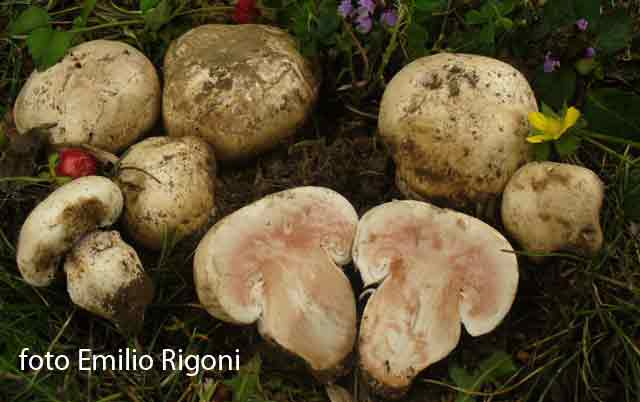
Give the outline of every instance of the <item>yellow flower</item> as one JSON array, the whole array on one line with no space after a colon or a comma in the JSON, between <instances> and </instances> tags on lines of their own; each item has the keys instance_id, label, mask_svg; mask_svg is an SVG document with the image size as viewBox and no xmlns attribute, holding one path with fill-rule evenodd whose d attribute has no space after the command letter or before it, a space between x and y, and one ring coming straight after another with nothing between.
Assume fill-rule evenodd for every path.
<instances>
[{"instance_id":1,"label":"yellow flower","mask_svg":"<svg viewBox=\"0 0 640 402\"><path fill-rule=\"evenodd\" d=\"M529 113L528 118L531 125L538 134L527 137L527 141L531 143L539 143L547 141L557 140L570 128L576 124L581 114L579 110L574 107L570 107L567 111L563 119L555 118L557 117L548 116L540 112L533 112Z\"/></svg>"}]
</instances>

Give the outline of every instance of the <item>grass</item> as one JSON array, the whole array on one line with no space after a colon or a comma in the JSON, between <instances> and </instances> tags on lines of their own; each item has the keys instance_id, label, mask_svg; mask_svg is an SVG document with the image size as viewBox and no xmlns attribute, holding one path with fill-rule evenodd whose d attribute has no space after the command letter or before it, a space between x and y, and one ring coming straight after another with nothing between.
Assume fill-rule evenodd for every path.
<instances>
[{"instance_id":1,"label":"grass","mask_svg":"<svg viewBox=\"0 0 640 402\"><path fill-rule=\"evenodd\" d=\"M224 401L224 387L237 373L210 371L191 378L187 373L160 370L80 372L74 367L65 371L20 371L18 355L25 346L38 353L76 354L79 348L91 348L95 353L112 354L125 347L158 356L164 348L181 349L197 354L218 354L240 349L243 363L261 355L260 387L251 388L257 398L280 401L326 401L323 388L313 380L299 363L283 357L262 342L255 329L228 325L215 320L198 306L192 281L191 260L196 239L188 239L174 246L170 239L161 253L140 253L158 292L146 315L143 334L126 339L110 324L72 306L62 279L49 288L35 289L22 282L15 263L16 236L29 211L51 190L47 185L16 182L0 184L0 401ZM504 350L516 360L518 371L512 376L472 394L479 401L617 401L634 402L640 400L640 226L630 221L625 203L634 169L640 164L637 148L592 138L566 161L591 168L606 182L606 198L601 218L605 236L605 247L593 260L565 254L547 259L543 265L534 265L521 255L521 280L517 300L504 323L492 334L475 339L465 335L454 354L423 372L405 401L439 400L451 401L462 391L448 378L447 367L454 362L470 368L493 350ZM392 161L374 136L380 87L365 88L362 93L329 80L323 89L323 99L312 119L295 139L245 165L220 169L217 208L219 218L271 192L301 185L324 185L339 191L354 203L359 213L388 200L401 197L394 185ZM199 0L181 2L171 26L157 32L147 31L136 1L99 1L83 33L83 40L98 38L124 39L141 48L158 67L170 41L194 24L228 20L230 5L215 1ZM22 41L0 33L0 112L7 112L33 65ZM8 159L0 159L0 177L17 168L19 175L31 175L46 159L42 150L9 167ZM53 0L49 2L58 27L69 25L79 10L78 2ZM32 1L0 1L0 27L4 26ZM457 10L471 7L461 2L449 2L448 23L437 26L450 34L461 28ZM358 83L362 77L352 72L364 63L355 50L346 73L340 74ZM389 64L387 76L401 66L397 58L386 54ZM326 57L327 66L340 70L341 57ZM514 58L513 62L527 71L531 61ZM614 73L628 65L617 59ZM354 380L350 376L341 383L351 389ZM638 21L638 6L628 8ZM356 292L362 287L351 272ZM434 46L445 46L441 35ZM613 72L608 82L617 85ZM533 52L543 53L543 45Z\"/></svg>"}]
</instances>

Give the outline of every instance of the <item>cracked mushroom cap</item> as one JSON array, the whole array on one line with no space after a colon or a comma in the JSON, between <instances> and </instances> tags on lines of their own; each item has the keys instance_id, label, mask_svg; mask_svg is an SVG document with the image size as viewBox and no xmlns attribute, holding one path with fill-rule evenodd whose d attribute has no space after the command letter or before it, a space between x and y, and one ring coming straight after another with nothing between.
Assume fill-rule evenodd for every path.
<instances>
[{"instance_id":1,"label":"cracked mushroom cap","mask_svg":"<svg viewBox=\"0 0 640 402\"><path fill-rule=\"evenodd\" d=\"M505 189L502 202L502 219L506 230L526 251L544 254L564 250L577 252L586 255L594 255L601 249L603 242L603 235L600 224L600 213L604 196L604 185L598 176L592 171L586 168L574 165L550 162L534 162L524 166L515 173ZM542 257L532 257L534 261L540 261Z\"/></svg>"},{"instance_id":2,"label":"cracked mushroom cap","mask_svg":"<svg viewBox=\"0 0 640 402\"><path fill-rule=\"evenodd\" d=\"M126 43L106 40L94 40L77 45L58 63L43 72L34 71L20 91L14 107L15 124L21 134L36 128L47 128L50 134L49 141L55 145L75 145L88 144L110 152L117 152L127 147L153 126L160 114L161 90L158 76L152 63L139 51Z\"/></svg>"},{"instance_id":3,"label":"cracked mushroom cap","mask_svg":"<svg viewBox=\"0 0 640 402\"><path fill-rule=\"evenodd\" d=\"M174 234L179 238L190 235L205 227L212 216L214 209L216 162L213 151L207 142L197 137L190 136L181 138L159 137L152 137L132 146L121 160L116 182L120 185L125 198L124 227L135 241L151 249L161 250L164 236Z\"/></svg>"},{"instance_id":4,"label":"cracked mushroom cap","mask_svg":"<svg viewBox=\"0 0 640 402\"><path fill-rule=\"evenodd\" d=\"M212 144L219 159L226 160L250 157L273 146L278 142L294 134L295 130L303 124L317 97L319 84L313 75L309 63L298 52L294 40L285 32L276 28L262 25L243 24L239 25L204 25L190 30L173 43L166 54L164 63L165 83L163 102L163 118L170 136L199 135Z\"/></svg>"},{"instance_id":5,"label":"cracked mushroom cap","mask_svg":"<svg viewBox=\"0 0 640 402\"><path fill-rule=\"evenodd\" d=\"M72 181L58 188L32 210L22 226L18 240L17 263L24 280L32 286L47 286L53 281L60 260L82 236L99 228L108 226L116 222L123 209L123 196L117 185L107 178L98 176L86 176Z\"/></svg>"},{"instance_id":6,"label":"cracked mushroom cap","mask_svg":"<svg viewBox=\"0 0 640 402\"><path fill-rule=\"evenodd\" d=\"M407 390L416 375L429 366L447 356L457 345L461 332L461 323L472 336L483 335L493 330L507 314L515 298L518 280L517 260L508 241L492 227L473 217L418 201L395 201L375 207L364 215L359 224L353 250L353 259L365 285L380 284L366 304L361 324L359 338L360 365L366 378L377 392L389 396L400 396Z\"/></svg>"},{"instance_id":7,"label":"cracked mushroom cap","mask_svg":"<svg viewBox=\"0 0 640 402\"><path fill-rule=\"evenodd\" d=\"M529 133L528 112L538 111L534 94L524 76L512 66L497 60L477 55L443 53L418 59L404 67L389 83L382 98L379 116L379 133L390 149L396 165L396 182L401 191L409 197L424 200L440 200L447 204L459 206L488 201L500 193L513 173L530 159L530 146L525 139Z\"/></svg>"},{"instance_id":8,"label":"cracked mushroom cap","mask_svg":"<svg viewBox=\"0 0 640 402\"><path fill-rule=\"evenodd\" d=\"M339 266L350 262L352 244L358 220L355 210L347 200L334 191L319 187L301 187L270 195L233 213L216 224L201 241L196 251L194 261L194 278L199 299L210 314L221 320L238 324L251 324L257 322L260 333L266 338L292 354L305 360L319 379L330 379L344 370L344 364L353 349L356 335L356 313L355 298L349 281Z\"/></svg>"},{"instance_id":9,"label":"cracked mushroom cap","mask_svg":"<svg viewBox=\"0 0 640 402\"><path fill-rule=\"evenodd\" d=\"M96 231L87 235L75 245L65 260L64 268L67 278L67 289L73 303L90 312L114 322L119 329L126 333L136 333L142 326L145 308L153 300L154 290L153 283L145 272L136 251L123 241L118 231Z\"/></svg>"}]
</instances>

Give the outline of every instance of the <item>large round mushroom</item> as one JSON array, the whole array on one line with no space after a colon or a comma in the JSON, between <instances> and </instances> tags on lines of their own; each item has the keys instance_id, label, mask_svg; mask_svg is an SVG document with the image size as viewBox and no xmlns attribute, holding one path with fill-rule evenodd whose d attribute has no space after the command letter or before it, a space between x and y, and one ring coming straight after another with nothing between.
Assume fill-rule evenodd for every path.
<instances>
[{"instance_id":1,"label":"large round mushroom","mask_svg":"<svg viewBox=\"0 0 640 402\"><path fill-rule=\"evenodd\" d=\"M518 280L518 264L510 244L499 232L480 220L458 212L438 208L430 204L418 201L394 201L371 209L360 220L353 249L354 262L366 286L380 284L366 304L359 332L359 363L366 379L377 393L396 398L404 394L416 376L424 369L447 356L456 346L460 337L462 323L470 335L479 336L492 331L507 314L515 298Z\"/></svg>"},{"instance_id":2,"label":"large round mushroom","mask_svg":"<svg viewBox=\"0 0 640 402\"><path fill-rule=\"evenodd\" d=\"M404 67L389 83L382 98L379 116L379 133L391 151L397 168L396 181L399 188L408 197L423 200L440 201L448 205L461 206L488 201L500 193L513 173L530 159L530 146L525 140L529 131L527 113L538 110L535 97L527 81L521 73L510 65L494 59L476 55L443 53L418 59Z\"/></svg>"},{"instance_id":3,"label":"large round mushroom","mask_svg":"<svg viewBox=\"0 0 640 402\"><path fill-rule=\"evenodd\" d=\"M81 237L101 227L106 227L116 222L123 209L123 196L118 186L108 179L100 176L86 176L72 181L58 188L32 210L22 226L19 236L17 254L17 264L25 281L33 286L48 286L53 280L60 260Z\"/></svg>"},{"instance_id":4,"label":"large round mushroom","mask_svg":"<svg viewBox=\"0 0 640 402\"><path fill-rule=\"evenodd\" d=\"M194 279L199 299L210 314L224 321L239 324L257 323L261 335L290 353L303 359L319 379L328 381L345 370L345 363L353 348L356 336L356 313L355 298L349 281L339 266L351 261L351 248L358 220L355 210L346 199L329 189L317 187L301 187L273 194L243 208L226 217L210 229L197 248L194 259Z\"/></svg>"},{"instance_id":5,"label":"large round mushroom","mask_svg":"<svg viewBox=\"0 0 640 402\"><path fill-rule=\"evenodd\" d=\"M110 152L118 152L130 145L153 126L160 114L161 90L158 76L152 63L139 51L126 43L106 40L94 40L77 45L58 63L44 71L34 71L19 93L14 108L15 125L21 134L37 128L48 129L49 141L55 145L73 145L88 144Z\"/></svg>"},{"instance_id":6,"label":"large round mushroom","mask_svg":"<svg viewBox=\"0 0 640 402\"><path fill-rule=\"evenodd\" d=\"M259 25L244 24L240 25L203 25L191 30L172 43L164 59L165 85L163 100L163 119L170 136L199 135L213 145L219 160L239 159L255 155L291 135L301 126L312 108L318 92L318 83L312 73L309 63L298 53L294 40L285 32L276 28Z\"/></svg>"},{"instance_id":7,"label":"large round mushroom","mask_svg":"<svg viewBox=\"0 0 640 402\"><path fill-rule=\"evenodd\" d=\"M179 138L161 137L151 137L131 147L121 160L116 181L121 187L125 200L125 208L123 216L124 226L134 240L151 249L161 249L166 236L176 236L180 238L190 235L203 228L209 221L214 211L214 203L216 172L216 162L213 151L207 142L198 137L188 136Z\"/></svg>"}]
</instances>

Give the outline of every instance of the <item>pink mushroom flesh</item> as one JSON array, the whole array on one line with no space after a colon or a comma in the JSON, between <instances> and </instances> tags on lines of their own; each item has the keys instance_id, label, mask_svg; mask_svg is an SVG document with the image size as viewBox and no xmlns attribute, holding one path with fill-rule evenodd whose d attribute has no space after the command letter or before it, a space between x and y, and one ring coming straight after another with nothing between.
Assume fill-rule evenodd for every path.
<instances>
[{"instance_id":1,"label":"pink mushroom flesh","mask_svg":"<svg viewBox=\"0 0 640 402\"><path fill-rule=\"evenodd\" d=\"M397 201L374 208L362 218L354 246L354 260L366 284L382 282L366 306L361 326L359 348L361 363L366 372L385 388L405 389L420 371L448 355L457 345L461 330L461 322L472 336L482 335L494 329L506 315L515 297L518 279L517 261L507 240L490 226L472 217L452 211L439 209L426 203L414 201Z\"/></svg>"},{"instance_id":2,"label":"pink mushroom flesh","mask_svg":"<svg viewBox=\"0 0 640 402\"><path fill-rule=\"evenodd\" d=\"M349 281L338 266L348 263L357 224L357 214L347 200L331 190L315 187L303 187L272 195L242 209L229 216L216 225L201 242L196 253L194 265L197 290L201 301L214 316L232 322L249 324L257 321L262 335L305 360L315 371L331 370L341 363L352 351L356 335L356 315L355 298Z\"/></svg>"}]
</instances>

